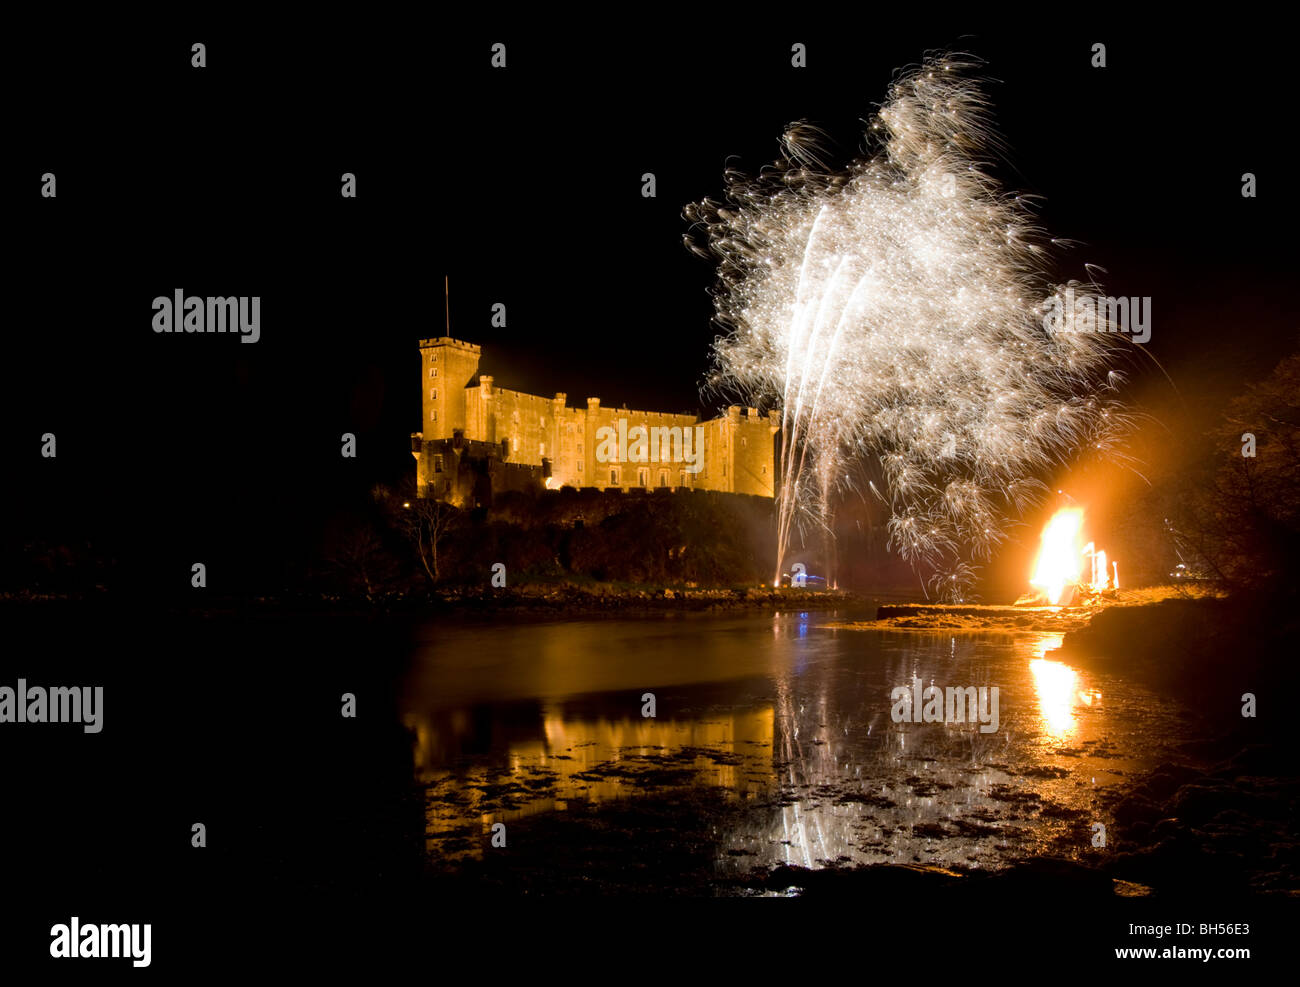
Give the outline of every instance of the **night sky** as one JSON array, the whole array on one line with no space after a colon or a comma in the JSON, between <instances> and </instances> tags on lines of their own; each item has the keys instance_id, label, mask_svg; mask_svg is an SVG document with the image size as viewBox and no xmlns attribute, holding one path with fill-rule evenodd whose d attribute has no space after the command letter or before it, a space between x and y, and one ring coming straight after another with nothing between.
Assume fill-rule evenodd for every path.
<instances>
[{"instance_id":1,"label":"night sky","mask_svg":"<svg viewBox=\"0 0 1300 987\"><path fill-rule=\"evenodd\" d=\"M504 387L654 410L714 412L720 402L699 395L713 337L710 265L683 248L685 204L720 192L727 161L751 171L774 159L784 125L803 118L830 132L844 161L860 151L863 121L883 98L895 71L940 48L981 57L1006 155L992 169L1008 188L1042 197L1041 224L1077 245L1056 255L1059 279L1087 279L1090 263L1110 294L1153 297L1154 331L1128 395L1161 424L1137 445L1157 457L1164 428L1192 433L1212 423L1226 397L1269 369L1294 343L1288 116L1278 114L1283 68L1257 40L1216 24L1202 30L1070 21L978 27L927 15L903 26L862 16L861 24L822 20L746 27L538 23L535 30L464 26L454 31L264 35L190 28L108 45L95 38L22 38L26 77L6 159L12 282L4 393L10 517L44 518L133 539L148 562L226 552L235 566L242 546L282 538L287 552L329 508L410 473L409 433L420 426L417 339L444 334L443 275L450 276L452 335L484 346L484 368ZM194 295L261 295L262 341L246 346L229 336L154 335L150 301L179 287ZM40 434L57 433L58 459L39 458ZM339 457L339 435L358 435L359 459ZM57 173L58 199L39 197L40 174ZM507 70L488 66L492 42L507 44ZM208 44L208 68L191 68L190 43ZM358 198L339 197L342 172L357 174ZM808 45L808 68L790 67L790 45ZM1240 196L1241 174L1257 174L1259 198ZM1090 67L1092 42L1107 43L1107 68ZM641 174L657 175L657 199L640 197ZM508 327L490 327L492 303L507 305ZM303 532L284 527L285 511L302 513Z\"/></svg>"}]
</instances>

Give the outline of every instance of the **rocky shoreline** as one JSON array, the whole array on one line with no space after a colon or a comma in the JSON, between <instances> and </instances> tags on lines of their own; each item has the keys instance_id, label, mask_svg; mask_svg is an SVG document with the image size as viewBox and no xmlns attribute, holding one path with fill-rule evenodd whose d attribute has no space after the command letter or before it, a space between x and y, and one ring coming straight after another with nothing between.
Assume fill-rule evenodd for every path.
<instances>
[{"instance_id":1,"label":"rocky shoreline","mask_svg":"<svg viewBox=\"0 0 1300 987\"><path fill-rule=\"evenodd\" d=\"M931 891L944 895L1019 893L1039 889L1055 896L1068 893L1072 899L1221 897L1248 898L1262 895L1300 898L1300 840L1294 825L1300 814L1300 782L1289 754L1275 744L1250 744L1239 748L1239 737L1187 744L1189 761L1162 764L1138 779L1127 791L1117 793L1113 810L1118 832L1110 834L1109 847L1079 861L1049 856L1027 859L998 872L911 864L810 868L786 866L753 871L731 888L731 893L798 893L802 896L845 897L868 890ZM1192 766L1208 753L1222 753L1235 752L1204 767Z\"/></svg>"}]
</instances>

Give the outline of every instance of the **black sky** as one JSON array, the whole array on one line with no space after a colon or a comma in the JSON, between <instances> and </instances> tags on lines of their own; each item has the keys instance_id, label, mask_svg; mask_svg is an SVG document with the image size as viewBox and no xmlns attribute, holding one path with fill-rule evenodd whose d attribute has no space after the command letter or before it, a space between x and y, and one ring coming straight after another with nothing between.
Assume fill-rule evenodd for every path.
<instances>
[{"instance_id":1,"label":"black sky","mask_svg":"<svg viewBox=\"0 0 1300 987\"><path fill-rule=\"evenodd\" d=\"M1007 156L993 169L1009 188L1043 197L1040 219L1051 234L1079 242L1057 260L1060 278L1084 278L1091 263L1112 295L1153 296L1154 326L1149 352L1169 373L1173 386L1148 362L1129 394L1175 427L1196 427L1294 344L1290 95L1264 25L1146 26L1071 18L1022 24L951 20L918 12L897 24L867 14L738 28L700 18L690 25L539 20L534 29L475 27L263 34L198 26L106 44L96 36L21 38L18 69L24 92L6 159L13 278L4 389L10 518L53 510L130 519L147 543L162 529L216 544L292 534L262 529L257 503L302 504L304 514L410 470L408 434L420 424L417 339L444 332L443 275L450 276L452 335L484 345L484 367L505 387L660 410L715 410L699 393L712 337L709 265L682 247L684 204L720 192L726 162L754 170L772 159L785 124L805 118L829 131L846 159L859 151L862 121L884 97L894 71L939 48L980 56ZM262 296L262 342L243 346L231 337L156 336L150 328L152 298L175 291ZM361 458L343 461L337 449L342 431L359 435ZM39 435L58 434L58 461L39 459ZM39 198L39 176L57 173L58 199ZM358 175L358 199L339 197L341 172ZM508 69L489 68L492 42L507 44ZM190 67L192 42L208 44L208 68ZM808 68L790 67L790 44L808 45ZM1244 171L1258 175L1259 198L1239 195ZM655 172L658 198L641 198L640 175ZM492 303L507 304L508 327L490 327ZM1108 67L1091 68L1090 48L1106 42Z\"/></svg>"}]
</instances>

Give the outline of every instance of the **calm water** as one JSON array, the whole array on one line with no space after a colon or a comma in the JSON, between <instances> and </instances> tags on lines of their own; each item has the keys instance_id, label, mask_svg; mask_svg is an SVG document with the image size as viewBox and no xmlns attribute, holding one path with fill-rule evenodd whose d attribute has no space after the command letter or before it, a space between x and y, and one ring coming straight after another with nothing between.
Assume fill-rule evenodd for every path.
<instances>
[{"instance_id":1,"label":"calm water","mask_svg":"<svg viewBox=\"0 0 1300 987\"><path fill-rule=\"evenodd\" d=\"M635 806L638 799L681 796L682 813L692 812L689 794L711 789L735 806L717 832L716 872L723 875L758 865L903 862L995 868L1024 856L1047 852L1080 857L1089 851L1093 822L1111 823L1108 798L1129 774L1158 764L1186 731L1184 712L1173 702L1114 676L1094 674L1044 657L1061 639L1041 634L876 633L834 628L835 614L684 616L423 628L404 691L404 720L416 735L414 772L427 789L427 845L431 856L448 861L482 853L491 824L536 816ZM998 731L983 734L974 723L894 723L890 691L916 677L926 686L998 687ZM642 716L644 693L655 694L656 717Z\"/></svg>"}]
</instances>

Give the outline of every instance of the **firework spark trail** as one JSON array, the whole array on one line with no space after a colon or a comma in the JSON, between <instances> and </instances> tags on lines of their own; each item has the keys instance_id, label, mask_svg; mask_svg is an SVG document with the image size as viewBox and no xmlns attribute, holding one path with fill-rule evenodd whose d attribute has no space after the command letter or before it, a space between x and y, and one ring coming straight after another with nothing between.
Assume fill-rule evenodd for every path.
<instances>
[{"instance_id":1,"label":"firework spark trail","mask_svg":"<svg viewBox=\"0 0 1300 987\"><path fill-rule=\"evenodd\" d=\"M1037 476L1085 447L1111 451L1132 420L1112 396L1124 377L1111 367L1127 340L1113 331L1084 332L1067 310L1057 331L1045 329L1045 315L1067 288L1049 283L1043 237L1022 199L1004 194L982 170L981 155L997 146L980 86L969 76L976 63L945 55L896 80L870 131L879 138L875 152L840 172L827 169L815 129L799 123L784 134L782 158L753 177L728 169L724 202L709 200L687 207L688 247L717 261L716 319L727 332L714 343L713 389L743 393L752 406L780 406L781 456L777 476L779 578L793 530L828 529L831 498L845 488L851 467L864 467L888 508L889 545L951 597L960 597L1013 521L1046 489Z\"/></svg>"}]
</instances>

